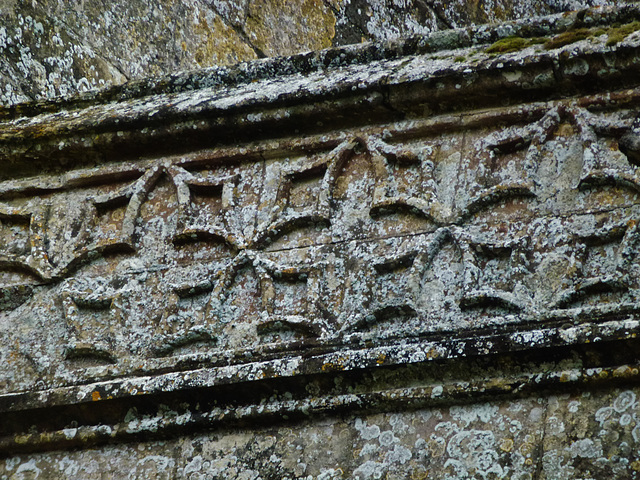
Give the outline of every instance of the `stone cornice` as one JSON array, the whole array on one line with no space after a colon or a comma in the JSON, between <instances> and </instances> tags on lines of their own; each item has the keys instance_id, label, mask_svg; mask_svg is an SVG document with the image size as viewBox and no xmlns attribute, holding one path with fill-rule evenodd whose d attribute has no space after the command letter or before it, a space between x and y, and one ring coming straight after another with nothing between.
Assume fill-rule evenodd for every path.
<instances>
[{"instance_id":1,"label":"stone cornice","mask_svg":"<svg viewBox=\"0 0 640 480\"><path fill-rule=\"evenodd\" d=\"M160 151L182 152L205 145L237 143L252 138L276 137L297 130L300 135L410 118L461 112L471 109L503 107L521 102L595 93L602 89L617 90L635 86L638 69L638 35L632 35L613 45L608 45L612 25L640 20L640 7L627 5L622 7L595 8L537 20L441 32L400 41L340 48L283 58L262 60L216 70L188 73L157 80L152 79L68 100L20 105L7 109L0 133L0 160L16 165L10 171L20 173L21 157L28 164L42 166L38 161L64 158L66 163L112 161L114 156L134 158ZM498 40L515 37L541 40L519 50L503 54L487 53L489 46ZM568 34L559 48L546 48L544 41ZM572 37L572 32L590 30L586 35ZM331 118L331 122L317 122L316 117Z\"/></svg>"},{"instance_id":2,"label":"stone cornice","mask_svg":"<svg viewBox=\"0 0 640 480\"><path fill-rule=\"evenodd\" d=\"M403 57L448 52L452 50L485 46L509 37L533 38L538 37L552 37L575 29L607 27L630 23L640 18L640 7L632 4L627 4L617 7L596 7L544 17L535 17L518 21L505 22L498 25L482 25L443 31L385 42L357 44L288 56L245 62L231 66L219 66L193 71L180 72L161 77L148 78L100 90L94 90L71 97L60 97L47 101L36 101L0 109L0 118L13 118L36 115L49 111L71 110L106 103L131 100L147 96L178 93L207 88L233 88L248 83L290 75L301 75L388 60L396 60Z\"/></svg>"}]
</instances>

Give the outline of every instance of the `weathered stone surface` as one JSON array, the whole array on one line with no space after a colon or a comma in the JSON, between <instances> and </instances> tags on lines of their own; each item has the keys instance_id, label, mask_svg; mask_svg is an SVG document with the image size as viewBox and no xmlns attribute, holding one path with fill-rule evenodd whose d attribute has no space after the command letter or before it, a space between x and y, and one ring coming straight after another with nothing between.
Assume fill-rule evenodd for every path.
<instances>
[{"instance_id":1,"label":"weathered stone surface","mask_svg":"<svg viewBox=\"0 0 640 480\"><path fill-rule=\"evenodd\" d=\"M437 78L443 86L438 109L475 88L499 74L499 87L548 91L551 82L588 76L611 78L608 70L598 70L602 57L634 72L634 53L623 57L609 47L607 29L599 35L555 50L536 45L498 60L486 53L487 45L457 50L453 60L432 63L433 53L332 70L313 72L304 77L266 79L223 93L211 89L128 99L122 103L100 104L68 114L53 113L4 123L4 157L21 165L58 156L62 163L42 167L47 175L3 182L1 189L4 244L2 248L4 329L8 347L3 352L4 393L25 390L36 381L48 388L170 368L183 353L215 365L220 357L247 360L246 350L298 352L305 342L316 351L340 345L356 349L343 366L359 364L357 347L376 338L400 339L456 331L464 335L477 329L571 321L601 329L598 322L612 320L611 331L627 331L629 320L618 315L636 312L639 281L633 254L637 242L636 211L638 183L631 146L621 153L616 140L634 134L636 90L619 93L619 100L605 94L466 113L456 118L444 112L424 120L414 114L434 109L415 100L421 91L432 102L434 95L414 80ZM293 108L271 114L279 102L307 96L330 98L336 89L374 89L383 82L389 94L379 118L405 110L411 118L371 127L325 128L331 114L302 122ZM186 131L216 128L221 116L211 123L202 119L207 111L226 111L233 128L258 131L274 121L298 121L297 127L317 130L308 137L261 140L244 145L191 152L194 144L179 141ZM163 109L161 135L188 153L141 160L126 157L126 147L94 169L69 161L76 156L86 162L94 149L122 141L126 145L154 141L149 126ZM629 52L638 51L639 34L631 32L621 45ZM366 93L360 109L378 111L376 93ZM504 341L525 346L530 336L517 334ZM556 76L547 70L550 58L559 63ZM617 71L609 85L627 85ZM328 107L333 115L345 115L339 104ZM468 64L455 59L463 53L474 60ZM18 170L5 170L10 179Z\"/></svg>"},{"instance_id":2,"label":"weathered stone surface","mask_svg":"<svg viewBox=\"0 0 640 480\"><path fill-rule=\"evenodd\" d=\"M218 65L227 65L266 56L284 55L370 40L387 40L415 34L424 34L443 29L492 22L520 19L597 5L617 5L622 1L604 0L500 0L495 2L399 0L383 2L376 0L192 0L177 2L163 0L102 2L93 0L72 3L49 0L35 2L24 0L1 0L0 5L0 105L10 105L26 101L72 94L149 76Z\"/></svg>"},{"instance_id":3,"label":"weathered stone surface","mask_svg":"<svg viewBox=\"0 0 640 480\"><path fill-rule=\"evenodd\" d=\"M634 478L639 463L636 452L640 270L638 260L640 7L597 8L505 25L475 27L379 44L350 47L148 80L56 102L26 104L0 110L0 448L0 478L98 478L102 476L148 478Z\"/></svg>"},{"instance_id":4,"label":"weathered stone surface","mask_svg":"<svg viewBox=\"0 0 640 480\"><path fill-rule=\"evenodd\" d=\"M277 479L379 479L438 478L450 480L467 478L506 479L637 478L640 461L638 454L639 433L637 390L613 389L607 392L589 392L507 401L346 417L336 417L300 422L281 422L281 426L218 431L174 440L140 442L135 448L117 445L73 451L17 456L0 464L0 478L24 479L29 478L97 479L106 477L117 478L199 479L210 478ZM69 428L66 435L74 436L77 429Z\"/></svg>"}]
</instances>

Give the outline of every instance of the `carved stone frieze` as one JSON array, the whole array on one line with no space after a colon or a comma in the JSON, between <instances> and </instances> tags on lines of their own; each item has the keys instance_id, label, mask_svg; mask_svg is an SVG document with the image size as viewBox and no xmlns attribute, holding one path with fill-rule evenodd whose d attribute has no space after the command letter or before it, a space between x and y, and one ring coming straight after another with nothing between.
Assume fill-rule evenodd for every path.
<instances>
[{"instance_id":1,"label":"carved stone frieze","mask_svg":"<svg viewBox=\"0 0 640 480\"><path fill-rule=\"evenodd\" d=\"M512 124L506 128L501 115L480 113L467 116L467 126L442 133L437 120L422 128L396 122L391 130L371 129L308 140L302 147L272 151L256 143L252 149L206 151L78 172L79 181L37 179L38 196L29 180L2 190L2 309L5 322L17 325L37 310L34 328L46 328L46 342L17 350L11 355L27 357L37 375L46 374L51 386L68 384L68 379L130 374L150 357L165 367L183 356L217 357L255 352L255 358L282 352L355 345L370 338L397 341L449 333L467 334L494 326L515 329L546 326L558 322L603 322L638 311L639 266L634 254L638 238L638 179L635 162L617 146L622 135L633 131L635 109L599 109L595 98L538 104L502 114ZM24 345L29 333L18 327L5 332L10 345ZM5 392L19 387L25 377L8 382ZM48 181L60 185L43 197Z\"/></svg>"}]
</instances>

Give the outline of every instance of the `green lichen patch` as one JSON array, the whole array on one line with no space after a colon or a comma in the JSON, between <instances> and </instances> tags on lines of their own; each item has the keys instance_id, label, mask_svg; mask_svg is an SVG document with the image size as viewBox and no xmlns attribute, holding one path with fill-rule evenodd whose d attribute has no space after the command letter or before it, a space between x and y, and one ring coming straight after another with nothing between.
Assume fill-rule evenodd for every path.
<instances>
[{"instance_id":1,"label":"green lichen patch","mask_svg":"<svg viewBox=\"0 0 640 480\"><path fill-rule=\"evenodd\" d=\"M488 48L487 48L486 52L495 54L502 53L507 53L522 50L535 44L545 43L544 39L537 37L531 38L527 38L515 36L510 36L497 41Z\"/></svg>"},{"instance_id":2,"label":"green lichen patch","mask_svg":"<svg viewBox=\"0 0 640 480\"><path fill-rule=\"evenodd\" d=\"M612 46L616 45L624 40L628 36L636 31L640 30L640 21L636 21L620 26L610 28L608 32L608 39L606 43L607 46Z\"/></svg>"}]
</instances>

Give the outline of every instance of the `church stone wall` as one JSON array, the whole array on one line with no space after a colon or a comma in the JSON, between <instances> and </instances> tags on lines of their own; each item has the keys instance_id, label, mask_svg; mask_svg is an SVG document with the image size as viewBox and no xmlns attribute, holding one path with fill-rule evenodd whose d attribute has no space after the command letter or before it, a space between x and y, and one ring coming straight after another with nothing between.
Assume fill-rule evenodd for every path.
<instances>
[{"instance_id":1,"label":"church stone wall","mask_svg":"<svg viewBox=\"0 0 640 480\"><path fill-rule=\"evenodd\" d=\"M378 479L383 478L508 479L637 478L640 404L638 395L640 152L640 7L618 4L509 23L441 31L406 39L344 47L140 81L74 97L5 106L0 113L0 478Z\"/></svg>"},{"instance_id":2,"label":"church stone wall","mask_svg":"<svg viewBox=\"0 0 640 480\"><path fill-rule=\"evenodd\" d=\"M1 0L0 5L0 104L9 105L27 101L74 94L152 76L160 76L178 71L221 66L261 58L285 55L366 41L380 41L477 24L504 22L589 7L621 4L624 0L493 0L485 2L472 1L414 0L192 0L182 1L158 0L146 1L118 0L114 1L84 0L76 2L57 0Z\"/></svg>"}]
</instances>

